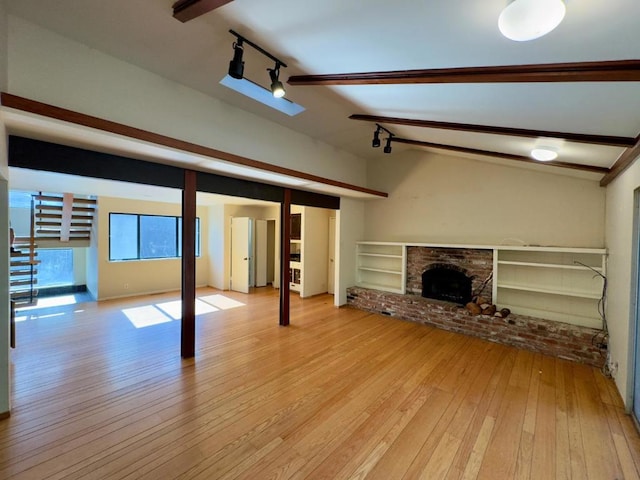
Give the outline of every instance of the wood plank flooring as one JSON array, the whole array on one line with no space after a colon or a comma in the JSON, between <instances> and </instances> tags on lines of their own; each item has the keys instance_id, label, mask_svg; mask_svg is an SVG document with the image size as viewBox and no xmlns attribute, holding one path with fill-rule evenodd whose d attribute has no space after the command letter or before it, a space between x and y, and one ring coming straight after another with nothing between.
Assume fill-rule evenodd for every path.
<instances>
[{"instance_id":1,"label":"wood plank flooring","mask_svg":"<svg viewBox=\"0 0 640 480\"><path fill-rule=\"evenodd\" d=\"M640 479L640 439L612 383L593 368L349 308L335 308L329 295L303 300L292 294L291 327L278 327L278 291L263 287L248 295L204 289L197 294L219 310L197 316L197 356L195 360L180 359L179 321L170 318L180 294L160 295L97 303L85 303L19 312L17 327L18 348L13 352L13 416L0 422L0 479L385 479L558 479L603 480ZM136 328L130 319L150 326Z\"/></svg>"}]
</instances>

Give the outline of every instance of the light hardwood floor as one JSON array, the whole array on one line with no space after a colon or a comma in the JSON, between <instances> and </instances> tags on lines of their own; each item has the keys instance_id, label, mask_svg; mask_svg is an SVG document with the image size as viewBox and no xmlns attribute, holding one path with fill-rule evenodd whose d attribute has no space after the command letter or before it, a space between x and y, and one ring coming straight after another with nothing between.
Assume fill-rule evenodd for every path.
<instances>
[{"instance_id":1,"label":"light hardwood floor","mask_svg":"<svg viewBox=\"0 0 640 480\"><path fill-rule=\"evenodd\" d=\"M198 316L197 358L184 361L179 358L179 323L160 313L178 294L74 305L21 313L17 327L18 347L13 353L13 416L0 422L0 478L5 479L369 479L575 479L606 480L639 478L640 440L629 417L625 415L615 387L597 369L349 308L336 309L328 295L302 300L292 294L292 326L284 328L277 326L277 292L267 287L248 295L204 289L197 293L222 308L225 298L245 304ZM156 325L136 329L126 314L139 321L164 320Z\"/></svg>"}]
</instances>

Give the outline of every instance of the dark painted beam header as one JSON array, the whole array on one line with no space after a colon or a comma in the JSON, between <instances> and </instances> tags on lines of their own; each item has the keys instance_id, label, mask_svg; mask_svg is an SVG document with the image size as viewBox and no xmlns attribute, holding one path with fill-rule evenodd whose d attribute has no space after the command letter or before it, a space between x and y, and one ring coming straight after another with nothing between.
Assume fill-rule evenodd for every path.
<instances>
[{"instance_id":1,"label":"dark painted beam header","mask_svg":"<svg viewBox=\"0 0 640 480\"><path fill-rule=\"evenodd\" d=\"M32 139L11 135L9 139L9 166L74 175L165 187L183 189L184 185L184 173L187 169L140 160ZM216 194L280 203L284 202L284 187L267 184L244 179L240 179L204 172L196 172L198 191ZM339 197L292 189L292 202L297 205L333 209L339 209L340 203Z\"/></svg>"},{"instance_id":2,"label":"dark painted beam header","mask_svg":"<svg viewBox=\"0 0 640 480\"><path fill-rule=\"evenodd\" d=\"M9 166L89 177L182 189L184 180L183 169L171 166L163 165L111 154L104 153L11 135L9 136L8 159Z\"/></svg>"}]
</instances>

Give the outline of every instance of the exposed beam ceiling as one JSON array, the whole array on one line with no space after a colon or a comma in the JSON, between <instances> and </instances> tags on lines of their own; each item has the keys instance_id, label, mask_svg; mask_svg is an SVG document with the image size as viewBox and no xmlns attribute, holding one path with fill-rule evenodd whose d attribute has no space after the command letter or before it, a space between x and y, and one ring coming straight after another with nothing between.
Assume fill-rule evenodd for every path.
<instances>
[{"instance_id":1,"label":"exposed beam ceiling","mask_svg":"<svg viewBox=\"0 0 640 480\"><path fill-rule=\"evenodd\" d=\"M511 154L499 152L495 152L435 143L421 141L397 137L393 136L392 142L451 151L469 154L488 156L498 158L523 162L539 165L552 166L592 172L596 173L605 174L609 174L609 169L601 167L557 161L539 162L525 156Z\"/></svg>"},{"instance_id":2,"label":"exposed beam ceiling","mask_svg":"<svg viewBox=\"0 0 640 480\"><path fill-rule=\"evenodd\" d=\"M600 184L603 188L610 183L633 163L636 159L640 158L640 137L633 148L628 148L619 158L607 174L601 179Z\"/></svg>"},{"instance_id":3,"label":"exposed beam ceiling","mask_svg":"<svg viewBox=\"0 0 640 480\"><path fill-rule=\"evenodd\" d=\"M179 0L172 5L173 12L173 17L184 23L207 13L233 1L234 0Z\"/></svg>"},{"instance_id":4,"label":"exposed beam ceiling","mask_svg":"<svg viewBox=\"0 0 640 480\"><path fill-rule=\"evenodd\" d=\"M514 128L491 126L413 119L380 116L359 114L353 114L349 118L355 120L359 120L380 123L428 128L462 131L532 138L542 137L563 139L569 141L581 143L594 144L622 147L633 147L636 143L638 139L631 137L623 137L604 135L596 135L572 133Z\"/></svg>"},{"instance_id":5,"label":"exposed beam ceiling","mask_svg":"<svg viewBox=\"0 0 640 480\"><path fill-rule=\"evenodd\" d=\"M468 67L371 72L291 76L287 82L291 85L349 85L396 84L455 83L499 83L564 82L617 82L640 81L640 60L617 60L616 61L584 62Z\"/></svg>"},{"instance_id":6,"label":"exposed beam ceiling","mask_svg":"<svg viewBox=\"0 0 640 480\"><path fill-rule=\"evenodd\" d=\"M2 106L54 119L89 128L122 136L128 138L150 143L189 153L240 166L249 167L258 171L272 173L289 178L305 180L304 184L308 182L329 187L335 187L378 197L388 197L387 193L326 178L300 171L274 165L227 152L200 145L96 117L3 92L0 92L0 102Z\"/></svg>"},{"instance_id":7,"label":"exposed beam ceiling","mask_svg":"<svg viewBox=\"0 0 640 480\"><path fill-rule=\"evenodd\" d=\"M302 2L294 0L172 0L166 3L155 0L96 0L44 2L37 0L5 0L10 19L12 55L35 67L45 65L53 81L66 81L67 72L58 70L37 44L51 41L51 52L71 48L73 44L59 45L52 35L58 35L270 121L262 131L266 138L271 128L285 127L352 155L348 168L361 169L361 161L386 158L380 149L371 149L371 124L349 120L351 113L364 113L384 118L422 119L446 123L448 127L471 126L469 131L378 122L402 138L487 152L503 152L522 158L541 145L556 148L561 162L618 171L632 154L640 128L640 31L636 24L640 14L639 0L573 2L565 20L554 32L533 42L513 42L500 35L496 22L503 5L493 2L481 6L468 0L467 16L460 16L460 4L435 0L404 0L400 2L375 2L375 8L363 9L359 2ZM285 116L218 83L227 73L231 56L229 28L249 35L289 64L287 77L331 81L321 74L339 73L336 86L287 89L287 97L307 109L296 117ZM85 104L84 98L99 98L99 87L106 77L88 69L75 97L67 102L57 89L42 89L36 77L19 75L29 70L18 63L12 73L12 94L100 116L102 105ZM5 114L14 122L13 131L38 135L34 130L43 126L52 141L52 131L73 144L87 145L87 140L77 136L87 129L79 125L63 130L64 125L7 108ZM242 176L258 171L246 164L191 155L189 161ZM157 152L167 162L175 161L173 148L123 138L122 142L145 158L154 158ZM249 48L245 52L246 76L268 87L265 69L273 66ZM246 146L236 147L218 132L205 145L232 153L244 152L249 160L261 156ZM250 117L232 115L226 120L240 136L247 129L247 139L253 134ZM565 169L547 169L551 173L600 180L604 174ZM106 132L89 132L104 151L109 151ZM394 143L393 156L418 147ZM182 23L171 16L174 10L195 20ZM134 126L155 132L155 119ZM279 177L268 181L279 182L284 174L263 171L259 174ZM486 154L476 154L476 161L492 161ZM463 152L437 150L444 154L464 156ZM312 170L320 176L323 167L316 163ZM510 130L492 131L492 126L507 126ZM342 188L323 184L322 191ZM127 117L123 110L113 120ZM527 167L533 163L509 162ZM349 78L361 71L363 78Z\"/></svg>"}]
</instances>

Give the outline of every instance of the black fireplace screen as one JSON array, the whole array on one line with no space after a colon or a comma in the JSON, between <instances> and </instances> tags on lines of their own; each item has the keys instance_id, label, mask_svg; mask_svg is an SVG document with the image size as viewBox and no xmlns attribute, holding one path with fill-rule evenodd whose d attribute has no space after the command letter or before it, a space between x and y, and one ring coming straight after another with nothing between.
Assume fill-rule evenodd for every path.
<instances>
[{"instance_id":1,"label":"black fireplace screen","mask_svg":"<svg viewBox=\"0 0 640 480\"><path fill-rule=\"evenodd\" d=\"M452 302L460 304L465 304L472 300L472 277L468 277L465 273L456 269L455 266L435 266L422 273L422 297L430 298Z\"/></svg>"}]
</instances>

